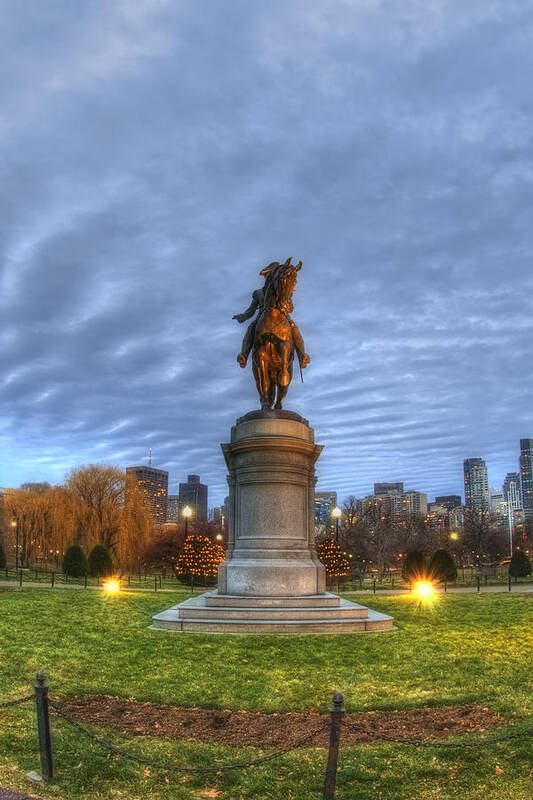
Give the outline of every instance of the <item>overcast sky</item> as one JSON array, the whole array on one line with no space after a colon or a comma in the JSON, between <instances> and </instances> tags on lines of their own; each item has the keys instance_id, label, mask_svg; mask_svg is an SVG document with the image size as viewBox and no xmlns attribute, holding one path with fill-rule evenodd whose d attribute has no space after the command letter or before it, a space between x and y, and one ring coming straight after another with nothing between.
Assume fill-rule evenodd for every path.
<instances>
[{"instance_id":1,"label":"overcast sky","mask_svg":"<svg viewBox=\"0 0 533 800\"><path fill-rule=\"evenodd\" d=\"M87 463L140 464L153 448L153 465L169 470L171 493L189 473L199 473L210 489L209 506L220 503L227 489L221 448L236 417L259 406L252 375L234 362L245 328L230 318L247 307L263 266L273 260L303 260L293 311L312 359L303 384L292 382L285 406L308 417L325 449L317 465L320 489L363 496L376 480L399 480L430 495L462 492L462 458L481 455L488 462L490 483L500 487L506 472L516 470L520 437L533 436L533 408L531 400L533 181L533 7L527 0L319 0L92 0L2 0L0 20L1 249L0 334L0 487L41 480L59 482L70 467Z\"/></svg>"}]
</instances>

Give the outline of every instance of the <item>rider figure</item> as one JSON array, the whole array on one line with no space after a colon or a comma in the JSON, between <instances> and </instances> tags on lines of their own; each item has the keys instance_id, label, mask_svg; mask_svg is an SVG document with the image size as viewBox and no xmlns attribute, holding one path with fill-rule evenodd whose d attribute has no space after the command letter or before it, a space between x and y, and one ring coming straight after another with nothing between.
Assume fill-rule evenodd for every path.
<instances>
[{"instance_id":1,"label":"rider figure","mask_svg":"<svg viewBox=\"0 0 533 800\"><path fill-rule=\"evenodd\" d=\"M273 269L280 266L279 262L273 262L259 272L265 279L265 285L260 289L254 290L252 294L252 301L248 308L241 314L237 314L232 317L241 323L251 318L258 309L257 317L249 326L244 337L242 344L241 351L237 356L237 361L242 368L246 367L247 360L253 346L255 338L255 333L257 321L263 309L265 294L265 290L270 275ZM305 368L311 359L305 352L303 339L297 326L287 313L287 318L290 324L294 346L297 353L301 368ZM285 265L290 265L291 257L285 263Z\"/></svg>"}]
</instances>

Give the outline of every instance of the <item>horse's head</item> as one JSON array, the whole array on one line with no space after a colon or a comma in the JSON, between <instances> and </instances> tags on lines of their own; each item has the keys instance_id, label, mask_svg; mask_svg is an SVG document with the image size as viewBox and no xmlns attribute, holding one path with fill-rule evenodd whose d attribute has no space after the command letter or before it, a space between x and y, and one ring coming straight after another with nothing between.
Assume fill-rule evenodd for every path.
<instances>
[{"instance_id":1,"label":"horse's head","mask_svg":"<svg viewBox=\"0 0 533 800\"><path fill-rule=\"evenodd\" d=\"M266 283L265 298L265 306L268 308L276 307L285 314L290 314L293 310L292 295L296 285L297 279L297 273L301 268L302 264L301 260L298 265L292 265L290 257L285 263L274 267L268 274Z\"/></svg>"}]
</instances>

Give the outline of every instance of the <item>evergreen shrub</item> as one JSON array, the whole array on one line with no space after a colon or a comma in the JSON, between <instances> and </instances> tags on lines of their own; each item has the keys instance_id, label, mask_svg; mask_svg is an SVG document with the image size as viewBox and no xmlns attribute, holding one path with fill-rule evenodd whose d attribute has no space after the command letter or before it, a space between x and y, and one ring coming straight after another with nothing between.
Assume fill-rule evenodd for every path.
<instances>
[{"instance_id":1,"label":"evergreen shrub","mask_svg":"<svg viewBox=\"0 0 533 800\"><path fill-rule=\"evenodd\" d=\"M88 563L84 552L79 545L72 545L66 550L62 564L62 570L64 574L73 577L85 577L88 573Z\"/></svg>"}]
</instances>

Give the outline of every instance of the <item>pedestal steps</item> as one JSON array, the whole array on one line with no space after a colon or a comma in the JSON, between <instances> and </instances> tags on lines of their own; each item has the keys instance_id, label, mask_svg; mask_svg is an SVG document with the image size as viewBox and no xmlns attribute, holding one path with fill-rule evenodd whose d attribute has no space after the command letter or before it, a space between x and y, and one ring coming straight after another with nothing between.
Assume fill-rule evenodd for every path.
<instances>
[{"instance_id":1,"label":"pedestal steps","mask_svg":"<svg viewBox=\"0 0 533 800\"><path fill-rule=\"evenodd\" d=\"M279 605L272 606L272 598L262 598L222 596L212 593L207 593L183 602L153 617L153 628L180 632L263 633L350 633L392 630L393 618L333 595L316 596L312 598L275 598ZM295 605L296 602L303 603L307 605ZM213 605L218 599L219 605Z\"/></svg>"}]
</instances>

